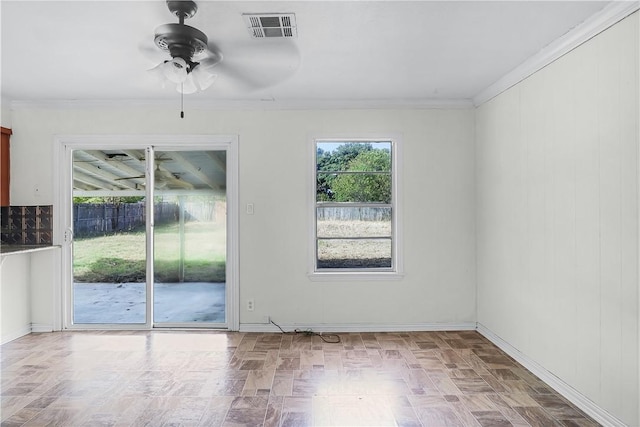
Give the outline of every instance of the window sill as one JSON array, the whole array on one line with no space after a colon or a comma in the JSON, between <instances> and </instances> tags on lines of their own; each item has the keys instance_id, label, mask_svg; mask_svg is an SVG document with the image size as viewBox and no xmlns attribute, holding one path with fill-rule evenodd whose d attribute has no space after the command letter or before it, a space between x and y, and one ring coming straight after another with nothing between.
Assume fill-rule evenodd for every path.
<instances>
[{"instance_id":1,"label":"window sill","mask_svg":"<svg viewBox=\"0 0 640 427\"><path fill-rule=\"evenodd\" d=\"M404 278L404 274L397 272L339 272L335 272L312 272L307 275L310 281L319 282L344 281L384 281L401 280Z\"/></svg>"}]
</instances>

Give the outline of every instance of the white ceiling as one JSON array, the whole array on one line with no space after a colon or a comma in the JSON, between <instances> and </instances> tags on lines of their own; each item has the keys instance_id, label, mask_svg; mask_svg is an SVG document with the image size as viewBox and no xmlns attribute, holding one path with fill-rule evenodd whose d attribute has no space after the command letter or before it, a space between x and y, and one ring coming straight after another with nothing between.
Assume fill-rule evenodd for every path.
<instances>
[{"instance_id":1,"label":"white ceiling","mask_svg":"<svg viewBox=\"0 0 640 427\"><path fill-rule=\"evenodd\" d=\"M233 67L243 77L257 84L258 88L241 85L228 74L222 74L208 91L186 96L202 101L236 101L269 100L313 103L331 101L377 101L418 102L426 100L469 100L576 26L603 10L609 1L293 1L199 1L197 15L186 23L203 31L225 56L224 65ZM176 21L163 0L139 1L1 1L1 88L3 101L114 100L176 100L176 88L163 88L145 72L163 59L161 55L153 59L142 53L141 47L152 45L154 30L159 25ZM250 39L241 13L273 13L294 13L297 21L298 37L294 40Z\"/></svg>"}]
</instances>

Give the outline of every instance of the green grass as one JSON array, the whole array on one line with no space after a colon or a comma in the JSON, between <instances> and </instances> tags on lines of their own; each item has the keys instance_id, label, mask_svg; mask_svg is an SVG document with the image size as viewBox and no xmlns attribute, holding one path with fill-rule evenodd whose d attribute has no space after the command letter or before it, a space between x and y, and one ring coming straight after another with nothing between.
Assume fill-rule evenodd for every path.
<instances>
[{"instance_id":1,"label":"green grass","mask_svg":"<svg viewBox=\"0 0 640 427\"><path fill-rule=\"evenodd\" d=\"M106 282L111 283L134 282L144 282L146 276L145 231L134 231L104 236L76 239L73 244L74 258L74 281L79 282ZM225 282L226 237L224 224L197 222L190 222L185 225L185 281ZM154 266L155 280L159 282L179 282L178 266L180 261L178 224L156 226L154 237L154 249L155 255Z\"/></svg>"}]
</instances>

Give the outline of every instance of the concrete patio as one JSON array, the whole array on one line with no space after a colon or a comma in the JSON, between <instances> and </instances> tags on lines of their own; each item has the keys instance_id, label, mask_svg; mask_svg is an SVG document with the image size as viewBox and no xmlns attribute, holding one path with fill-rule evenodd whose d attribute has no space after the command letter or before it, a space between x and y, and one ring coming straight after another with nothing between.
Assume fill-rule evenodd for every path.
<instances>
[{"instance_id":1,"label":"concrete patio","mask_svg":"<svg viewBox=\"0 0 640 427\"><path fill-rule=\"evenodd\" d=\"M145 283L74 283L74 324L126 324L145 323ZM155 283L154 288L154 323L224 323L226 318L225 303L225 283L194 282L196 283Z\"/></svg>"}]
</instances>

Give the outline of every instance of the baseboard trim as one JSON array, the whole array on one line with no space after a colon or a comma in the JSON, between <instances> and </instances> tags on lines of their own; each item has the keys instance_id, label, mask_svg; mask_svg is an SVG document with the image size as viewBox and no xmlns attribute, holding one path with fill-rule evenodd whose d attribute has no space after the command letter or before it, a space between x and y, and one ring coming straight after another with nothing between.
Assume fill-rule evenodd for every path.
<instances>
[{"instance_id":1,"label":"baseboard trim","mask_svg":"<svg viewBox=\"0 0 640 427\"><path fill-rule=\"evenodd\" d=\"M434 323L400 324L373 324L369 323L365 324L294 324L278 323L282 329L286 331L301 330L311 330L315 332L351 333L366 332L406 332L429 331L447 331L476 330L476 322L460 322L458 323ZM251 323L240 323L240 332L281 332L279 328L273 324Z\"/></svg>"},{"instance_id":2,"label":"baseboard trim","mask_svg":"<svg viewBox=\"0 0 640 427\"><path fill-rule=\"evenodd\" d=\"M556 391L599 423L606 427L626 427L626 424L596 404L581 393L553 374L528 356L524 354L483 325L479 323L477 325L477 331L494 344Z\"/></svg>"},{"instance_id":3,"label":"baseboard trim","mask_svg":"<svg viewBox=\"0 0 640 427\"><path fill-rule=\"evenodd\" d=\"M44 333L53 332L53 326L49 324L46 324L32 323L31 328L31 332L34 333Z\"/></svg>"},{"instance_id":4,"label":"baseboard trim","mask_svg":"<svg viewBox=\"0 0 640 427\"><path fill-rule=\"evenodd\" d=\"M31 333L32 331L31 325L30 324L25 326L20 329L13 331L5 335L3 335L0 339L0 345L5 344L9 342Z\"/></svg>"}]
</instances>

